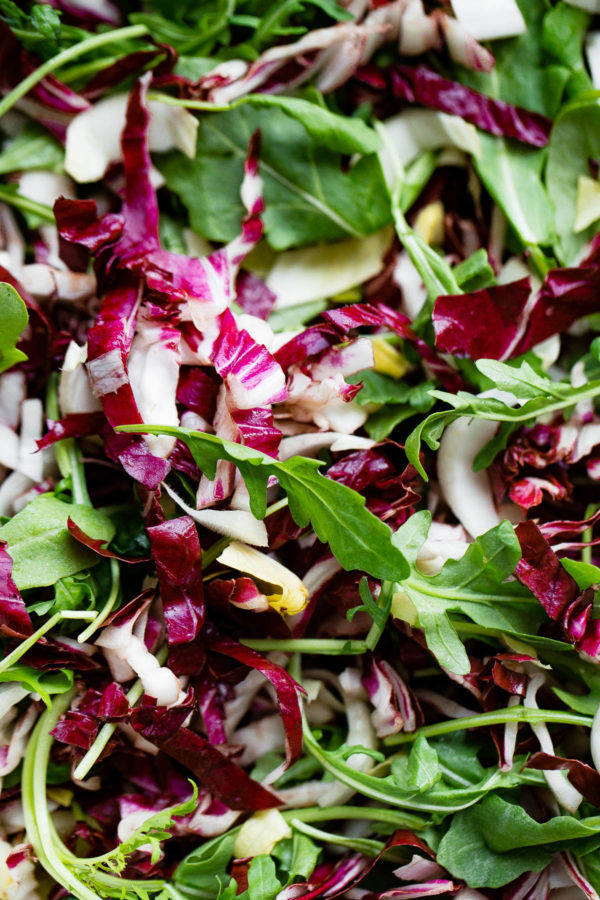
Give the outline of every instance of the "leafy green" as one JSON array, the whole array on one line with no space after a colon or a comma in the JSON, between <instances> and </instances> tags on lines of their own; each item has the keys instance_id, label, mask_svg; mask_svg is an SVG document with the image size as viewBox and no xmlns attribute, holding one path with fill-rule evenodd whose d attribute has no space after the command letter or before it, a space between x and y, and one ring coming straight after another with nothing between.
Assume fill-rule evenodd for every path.
<instances>
[{"instance_id":1,"label":"leafy green","mask_svg":"<svg viewBox=\"0 0 600 900\"><path fill-rule=\"evenodd\" d=\"M431 396L449 403L454 409L435 412L420 422L406 440L406 455L423 477L427 478L419 457L422 439L433 449L439 448L439 440L446 426L459 417L466 416L516 424L550 413L565 409L585 399L589 399L600 395L600 380L592 381L580 387L574 387L566 382L554 382L545 375L538 374L526 360L517 367L494 360L481 359L475 363L477 370L492 380L499 389L513 393L516 398L525 401L521 406L510 406L502 400L459 391L456 395L437 390L430 390Z\"/></svg>"},{"instance_id":2,"label":"leafy green","mask_svg":"<svg viewBox=\"0 0 600 900\"><path fill-rule=\"evenodd\" d=\"M576 102L564 108L557 117L551 135L548 150L547 180L549 193L554 207L554 215L557 238L554 248L561 263L567 265L572 263L597 230L597 222L576 234L573 229L575 221L578 190L578 180L580 176L590 176L589 160L600 158L600 108L595 98L588 101Z\"/></svg>"},{"instance_id":3,"label":"leafy green","mask_svg":"<svg viewBox=\"0 0 600 900\"><path fill-rule=\"evenodd\" d=\"M34 123L28 123L17 136L8 142L0 153L0 174L23 170L40 169L56 172L63 172L64 151L59 142L40 126Z\"/></svg>"},{"instance_id":4,"label":"leafy green","mask_svg":"<svg viewBox=\"0 0 600 900\"><path fill-rule=\"evenodd\" d=\"M370 437L375 440L382 440L389 435L398 424L416 414L429 412L435 401L429 392L435 382L422 382L417 385L412 385L371 370L364 370L346 378L349 383L363 382L363 387L355 399L361 405L380 404L381 408L370 414L365 427Z\"/></svg>"},{"instance_id":5,"label":"leafy green","mask_svg":"<svg viewBox=\"0 0 600 900\"><path fill-rule=\"evenodd\" d=\"M99 556L72 538L67 527L69 516L87 534L93 538L109 542L114 534L114 527L107 517L87 506L64 503L49 494L36 497L0 529L0 540L6 540L8 551L13 560L13 578L19 590L55 584L58 580L72 575L99 562Z\"/></svg>"},{"instance_id":6,"label":"leafy green","mask_svg":"<svg viewBox=\"0 0 600 900\"><path fill-rule=\"evenodd\" d=\"M470 663L463 645L448 614L452 611L463 615L485 628L522 635L530 630L534 635L544 618L543 610L531 600L529 591L516 582L505 582L512 574L521 555L519 542L510 523L505 521L476 539L460 560L448 560L436 576L425 576L418 569L416 563L418 551L426 539L431 521L430 513L424 510L416 513L394 534L393 541L402 551L410 566L410 575L399 584L400 593L392 605L392 614L405 617L414 609L417 615L417 624L423 628L428 647L441 665L456 674L467 674L470 670Z\"/></svg>"},{"instance_id":7,"label":"leafy green","mask_svg":"<svg viewBox=\"0 0 600 900\"><path fill-rule=\"evenodd\" d=\"M426 791L431 788L441 779L442 775L436 750L429 744L423 734L418 736L412 746L408 759L407 772L409 787L419 791Z\"/></svg>"},{"instance_id":8,"label":"leafy green","mask_svg":"<svg viewBox=\"0 0 600 900\"><path fill-rule=\"evenodd\" d=\"M301 457L293 457L282 463L254 449L211 435L182 428L164 426L130 426L121 426L118 430L130 433L174 434L186 444L201 470L210 478L215 478L217 460L223 459L233 463L239 470L249 491L251 511L257 519L263 519L266 513L266 489L270 477L275 476L288 497L290 511L296 523L303 527L311 523L319 539L330 544L332 551L342 566L348 570L359 569L379 578L396 580L406 574L406 565L401 553L392 542L392 533L388 527L365 508L365 500L355 491L320 474L318 470L322 462Z\"/></svg>"},{"instance_id":9,"label":"leafy green","mask_svg":"<svg viewBox=\"0 0 600 900\"><path fill-rule=\"evenodd\" d=\"M0 682L10 682L21 683L22 686L39 695L49 709L52 704L51 696L68 692L73 686L74 676L72 671L64 669L54 672L46 672L26 665L16 664L0 673Z\"/></svg>"},{"instance_id":10,"label":"leafy green","mask_svg":"<svg viewBox=\"0 0 600 900\"><path fill-rule=\"evenodd\" d=\"M495 274L489 262L487 252L484 248L480 248L465 260L454 267L453 272L455 278L462 291L469 292L492 286L496 283Z\"/></svg>"},{"instance_id":11,"label":"leafy green","mask_svg":"<svg viewBox=\"0 0 600 900\"><path fill-rule=\"evenodd\" d=\"M248 870L248 889L238 896L243 900L274 900L278 893L282 890L283 886L276 875L275 863L271 857L266 855L260 855L253 858Z\"/></svg>"},{"instance_id":12,"label":"leafy green","mask_svg":"<svg viewBox=\"0 0 600 900\"><path fill-rule=\"evenodd\" d=\"M194 897L202 898L202 900L213 900L218 890L220 879L225 877L226 867L233 854L233 850L238 830L234 829L205 843L195 849L179 864L174 874L174 882L185 894L186 884L192 888Z\"/></svg>"},{"instance_id":13,"label":"leafy green","mask_svg":"<svg viewBox=\"0 0 600 900\"><path fill-rule=\"evenodd\" d=\"M27 358L23 352L17 349L16 345L21 334L28 324L28 315L26 305L17 292L10 284L0 282L0 373Z\"/></svg>"},{"instance_id":14,"label":"leafy green","mask_svg":"<svg viewBox=\"0 0 600 900\"><path fill-rule=\"evenodd\" d=\"M237 234L243 213L239 194L248 142L256 129L260 127L262 136L260 170L263 181L266 208L264 217L267 240L276 249L351 236L361 237L378 231L390 221L389 203L379 161L375 153L362 157L346 172L342 171L339 153L323 146L324 134L339 147L342 134L337 125L326 124L337 118L304 101L293 102L284 113L281 109L254 109L247 105L226 112L205 114L200 117L196 159L190 160L177 153L169 154L158 163L169 188L178 194L189 212L191 225L201 235L211 240L228 241ZM319 129L320 141L310 136L301 123L290 118L290 111L305 103ZM353 133L357 133L358 122L352 125Z\"/></svg>"},{"instance_id":15,"label":"leafy green","mask_svg":"<svg viewBox=\"0 0 600 900\"><path fill-rule=\"evenodd\" d=\"M273 310L267 320L275 333L295 330L305 325L327 308L328 304L326 299L305 302L291 306Z\"/></svg>"},{"instance_id":16,"label":"leafy green","mask_svg":"<svg viewBox=\"0 0 600 900\"><path fill-rule=\"evenodd\" d=\"M38 615L43 615L77 609L89 610L94 608L96 599L96 587L94 583L92 574L88 572L79 572L75 574L61 578L54 585L54 598L28 604L29 613L34 612Z\"/></svg>"}]
</instances>

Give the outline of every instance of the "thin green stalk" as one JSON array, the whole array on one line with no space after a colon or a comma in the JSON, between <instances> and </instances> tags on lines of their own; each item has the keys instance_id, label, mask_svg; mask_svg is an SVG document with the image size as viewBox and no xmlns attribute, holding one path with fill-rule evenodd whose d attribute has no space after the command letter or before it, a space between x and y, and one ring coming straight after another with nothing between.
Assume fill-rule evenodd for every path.
<instances>
[{"instance_id":1,"label":"thin green stalk","mask_svg":"<svg viewBox=\"0 0 600 900\"><path fill-rule=\"evenodd\" d=\"M92 745L81 760L75 769L73 775L76 780L83 780L97 761L114 733L117 725L110 723L106 723L99 731ZM137 679L129 691L126 696L129 703L132 707L136 704L143 694L144 690L140 679ZM165 662L168 654L168 649L166 645L163 645L156 654L156 658L161 666Z\"/></svg>"},{"instance_id":2,"label":"thin green stalk","mask_svg":"<svg viewBox=\"0 0 600 900\"><path fill-rule=\"evenodd\" d=\"M372 624L364 642L366 649L373 651L382 635L386 625L389 616L395 587L395 583L388 581L383 581L377 603L380 614L376 619L374 616Z\"/></svg>"},{"instance_id":3,"label":"thin green stalk","mask_svg":"<svg viewBox=\"0 0 600 900\"><path fill-rule=\"evenodd\" d=\"M53 445L56 459L62 478L70 477L74 503L88 506L92 506L86 483L81 454L75 440L71 438L67 438L58 441ZM61 418L58 402L58 373L51 373L46 394L46 408L48 417L55 421Z\"/></svg>"},{"instance_id":4,"label":"thin green stalk","mask_svg":"<svg viewBox=\"0 0 600 900\"><path fill-rule=\"evenodd\" d=\"M246 639L241 638L239 642L252 649L263 652L276 651L306 653L317 653L331 655L353 655L366 653L367 649L366 641L358 641L337 639Z\"/></svg>"},{"instance_id":5,"label":"thin green stalk","mask_svg":"<svg viewBox=\"0 0 600 900\"><path fill-rule=\"evenodd\" d=\"M592 564L592 546L582 547L581 556L582 562L589 564ZM593 538L593 526L591 526L582 533L582 541L585 543L591 542ZM589 504L585 511L584 518L586 519L592 516L596 511L599 505L595 504Z\"/></svg>"},{"instance_id":6,"label":"thin green stalk","mask_svg":"<svg viewBox=\"0 0 600 900\"><path fill-rule=\"evenodd\" d=\"M79 643L85 643L102 625L112 610L119 597L120 585L120 568L117 560L111 558L110 563L111 578L112 580L110 593L104 606L95 618L91 625L79 634L77 639Z\"/></svg>"},{"instance_id":7,"label":"thin green stalk","mask_svg":"<svg viewBox=\"0 0 600 900\"><path fill-rule=\"evenodd\" d=\"M72 494L74 502L81 505L92 506L92 505L86 482L81 452L74 439L69 438L65 442L71 468L71 476Z\"/></svg>"},{"instance_id":8,"label":"thin green stalk","mask_svg":"<svg viewBox=\"0 0 600 900\"><path fill-rule=\"evenodd\" d=\"M5 186L0 186L0 200L5 203L23 212L32 214L49 223L55 224L55 218L53 210L49 207L11 190Z\"/></svg>"},{"instance_id":9,"label":"thin green stalk","mask_svg":"<svg viewBox=\"0 0 600 900\"><path fill-rule=\"evenodd\" d=\"M46 76L55 72L63 66L89 52L116 41L136 38L145 35L148 30L145 25L139 24L96 34L60 52L33 71L9 92L0 102L0 118L7 112L22 98Z\"/></svg>"},{"instance_id":10,"label":"thin green stalk","mask_svg":"<svg viewBox=\"0 0 600 900\"><path fill-rule=\"evenodd\" d=\"M413 742L420 735L426 738L435 737L446 734L469 729L513 722L534 724L543 723L551 723L577 725L590 728L592 724L592 717L559 710L532 709L518 706L445 721L422 727L415 732L398 734L383 739L386 746L393 746Z\"/></svg>"},{"instance_id":11,"label":"thin green stalk","mask_svg":"<svg viewBox=\"0 0 600 900\"><path fill-rule=\"evenodd\" d=\"M385 848L385 843L374 839L362 838L355 838L344 835L333 834L313 827L304 823L296 817L291 820L290 824L294 829L311 838L335 845L341 846L352 851L375 857Z\"/></svg>"},{"instance_id":12,"label":"thin green stalk","mask_svg":"<svg viewBox=\"0 0 600 900\"><path fill-rule=\"evenodd\" d=\"M364 806L355 806L311 807L281 811L286 822L291 822L294 818L302 822L318 822L339 820L366 820L390 824L396 827L407 827L413 829L422 829L428 822L423 818L399 809Z\"/></svg>"}]
</instances>

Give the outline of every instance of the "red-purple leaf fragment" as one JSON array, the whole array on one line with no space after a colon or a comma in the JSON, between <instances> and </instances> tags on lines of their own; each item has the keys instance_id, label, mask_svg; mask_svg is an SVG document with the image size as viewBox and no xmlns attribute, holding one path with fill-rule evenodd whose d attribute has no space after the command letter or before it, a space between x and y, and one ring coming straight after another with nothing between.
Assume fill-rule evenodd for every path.
<instances>
[{"instance_id":1,"label":"red-purple leaf fragment","mask_svg":"<svg viewBox=\"0 0 600 900\"><path fill-rule=\"evenodd\" d=\"M12 577L13 561L6 548L8 544L4 541L0 541L0 631L12 637L23 638L33 634L33 626L23 600Z\"/></svg>"}]
</instances>

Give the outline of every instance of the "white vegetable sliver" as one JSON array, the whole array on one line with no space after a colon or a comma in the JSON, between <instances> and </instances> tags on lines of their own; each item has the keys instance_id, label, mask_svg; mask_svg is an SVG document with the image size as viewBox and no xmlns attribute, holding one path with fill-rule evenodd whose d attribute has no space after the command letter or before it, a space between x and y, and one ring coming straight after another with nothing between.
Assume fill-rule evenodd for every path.
<instances>
[{"instance_id":1,"label":"white vegetable sliver","mask_svg":"<svg viewBox=\"0 0 600 900\"><path fill-rule=\"evenodd\" d=\"M512 37L525 33L526 29L526 24L522 14L515 0L450 0L456 18L464 25L471 36L477 40L492 40L501 38Z\"/></svg>"}]
</instances>

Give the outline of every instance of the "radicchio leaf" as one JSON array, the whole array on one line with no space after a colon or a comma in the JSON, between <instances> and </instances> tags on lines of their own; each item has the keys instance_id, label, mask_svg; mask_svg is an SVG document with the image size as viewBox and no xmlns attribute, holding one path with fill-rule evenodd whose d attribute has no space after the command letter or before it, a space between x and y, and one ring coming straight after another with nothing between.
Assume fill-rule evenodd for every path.
<instances>
[{"instance_id":1,"label":"radicchio leaf","mask_svg":"<svg viewBox=\"0 0 600 900\"><path fill-rule=\"evenodd\" d=\"M234 641L226 640L220 640L210 646L212 650L230 657L248 666L261 672L272 684L276 692L278 705L285 730L286 738L286 768L301 756L302 748L302 730L301 711L299 697L304 690L282 667L272 662L257 652Z\"/></svg>"},{"instance_id":2,"label":"radicchio leaf","mask_svg":"<svg viewBox=\"0 0 600 900\"><path fill-rule=\"evenodd\" d=\"M184 516L147 528L153 556L156 564L167 632L167 640L170 645L176 645L193 641L197 636L203 624L205 615L202 578L202 553L195 523L189 516Z\"/></svg>"},{"instance_id":3,"label":"radicchio leaf","mask_svg":"<svg viewBox=\"0 0 600 900\"><path fill-rule=\"evenodd\" d=\"M26 609L25 604L12 577L13 561L6 549L7 545L6 541L0 541L0 631L10 636L22 638L33 634L33 628L29 614Z\"/></svg>"},{"instance_id":4,"label":"radicchio leaf","mask_svg":"<svg viewBox=\"0 0 600 900\"><path fill-rule=\"evenodd\" d=\"M453 115L458 116L491 134L516 139L523 143L536 147L544 147L548 142L553 121L542 115L484 95L458 82L447 79L422 65L415 68L404 66L391 66L387 73L393 96L411 103L415 103ZM380 69L369 67L358 72L356 77L374 87L385 87L385 79Z\"/></svg>"},{"instance_id":5,"label":"radicchio leaf","mask_svg":"<svg viewBox=\"0 0 600 900\"><path fill-rule=\"evenodd\" d=\"M521 583L528 587L552 619L561 625L565 633L565 639L574 644L577 649L595 660L600 659L600 619L593 618L593 590L589 589L580 593L578 586L573 578L562 566L558 557L533 521L525 521L516 526L515 530L521 546L522 556L515 570L515 575Z\"/></svg>"},{"instance_id":6,"label":"radicchio leaf","mask_svg":"<svg viewBox=\"0 0 600 900\"><path fill-rule=\"evenodd\" d=\"M105 421L104 412L87 412L70 414L58 421L48 420L48 431L40 440L36 441L39 451L61 440L68 438L79 438L97 434L101 429Z\"/></svg>"},{"instance_id":7,"label":"radicchio leaf","mask_svg":"<svg viewBox=\"0 0 600 900\"><path fill-rule=\"evenodd\" d=\"M537 752L528 759L526 767L544 771L566 770L569 781L585 798L596 807L600 808L600 775L597 770L579 760L559 757L543 752Z\"/></svg>"},{"instance_id":8,"label":"radicchio leaf","mask_svg":"<svg viewBox=\"0 0 600 900\"><path fill-rule=\"evenodd\" d=\"M232 809L253 811L275 807L281 804L278 798L263 786L249 777L236 763L229 759L197 733L188 728L180 728L174 735L164 738L151 738L147 729L141 729L141 734L190 771L199 782Z\"/></svg>"},{"instance_id":9,"label":"radicchio leaf","mask_svg":"<svg viewBox=\"0 0 600 900\"><path fill-rule=\"evenodd\" d=\"M111 551L107 547L103 546L106 542L100 539L95 539L86 534L71 518L68 518L67 525L69 532L73 538L99 555L105 558L113 558L125 563L135 564L148 561L151 557L123 557Z\"/></svg>"}]
</instances>

